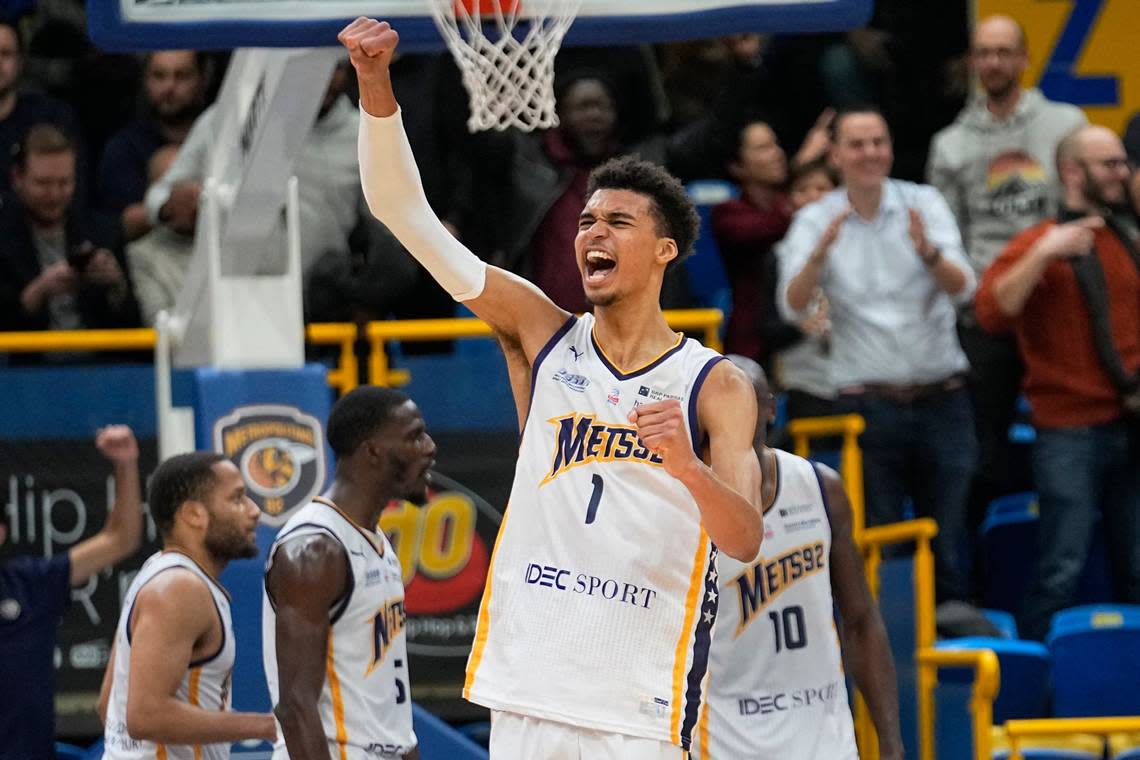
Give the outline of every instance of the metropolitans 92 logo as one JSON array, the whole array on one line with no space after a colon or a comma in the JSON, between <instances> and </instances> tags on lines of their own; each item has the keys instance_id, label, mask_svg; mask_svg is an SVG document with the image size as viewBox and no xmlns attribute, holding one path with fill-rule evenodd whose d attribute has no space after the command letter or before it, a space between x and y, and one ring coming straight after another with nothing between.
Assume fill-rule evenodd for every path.
<instances>
[{"instance_id":1,"label":"metropolitans 92 logo","mask_svg":"<svg viewBox=\"0 0 1140 760\"><path fill-rule=\"evenodd\" d=\"M240 470L248 488L250 496L262 511L262 523L272 526L282 525L294 509L309 502L318 493L324 482L326 469L322 427L318 420L294 407L281 405L254 405L237 408L214 424L214 448L232 461Z\"/></svg>"}]
</instances>

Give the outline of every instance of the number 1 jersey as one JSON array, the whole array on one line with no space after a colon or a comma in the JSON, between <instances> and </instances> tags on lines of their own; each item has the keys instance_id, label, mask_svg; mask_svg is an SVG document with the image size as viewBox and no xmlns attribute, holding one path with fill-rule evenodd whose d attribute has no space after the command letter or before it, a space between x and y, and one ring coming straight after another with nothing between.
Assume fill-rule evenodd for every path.
<instances>
[{"instance_id":1,"label":"number 1 jersey","mask_svg":"<svg viewBox=\"0 0 1140 760\"><path fill-rule=\"evenodd\" d=\"M715 549L704 530L696 502L682 483L666 473L661 459L642 444L628 414L639 405L668 400L679 401L695 450L700 451L697 399L704 380L721 355L679 335L675 344L650 364L623 373L595 342L592 315L570 318L536 357L532 367L530 408L524 427L511 498L499 533L480 610L474 645L468 664L465 697L487 707L588 728L664 741L688 748L703 696L712 624L716 616Z\"/></svg>"}]
</instances>

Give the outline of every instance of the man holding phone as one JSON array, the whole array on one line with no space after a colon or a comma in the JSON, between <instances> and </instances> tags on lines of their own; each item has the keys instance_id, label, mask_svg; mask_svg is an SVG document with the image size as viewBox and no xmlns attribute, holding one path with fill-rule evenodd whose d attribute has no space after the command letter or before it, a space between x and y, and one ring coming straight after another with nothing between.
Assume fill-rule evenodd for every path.
<instances>
[{"instance_id":1,"label":"man holding phone","mask_svg":"<svg viewBox=\"0 0 1140 760\"><path fill-rule=\"evenodd\" d=\"M0 238L6 242L0 253L0 330L36 330L126 327L138 325L137 310L122 266L112 251L114 234L105 232L76 213L72 205L76 181L76 151L70 139L54 126L43 124L32 127L13 155L11 182L17 199L0 210Z\"/></svg>"}]
</instances>

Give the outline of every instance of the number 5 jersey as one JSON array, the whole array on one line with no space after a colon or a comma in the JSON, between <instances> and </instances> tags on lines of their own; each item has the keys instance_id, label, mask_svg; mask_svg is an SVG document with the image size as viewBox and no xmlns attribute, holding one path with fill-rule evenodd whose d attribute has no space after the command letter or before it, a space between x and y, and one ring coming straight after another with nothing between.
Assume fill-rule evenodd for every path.
<instances>
[{"instance_id":1,"label":"number 5 jersey","mask_svg":"<svg viewBox=\"0 0 1140 760\"><path fill-rule=\"evenodd\" d=\"M401 565L384 533L363 529L331 502L319 497L296 512L281 529L268 554L267 574L282 543L307 535L329 536L342 546L349 564L347 592L329 612L330 628L327 647L324 685L317 705L331 757L341 760L372 760L403 756L418 744L413 729L406 648L404 594ZM263 594L262 635L263 659L272 705L277 705L281 691L276 652L276 603L265 590ZM289 758L280 726L273 760Z\"/></svg>"},{"instance_id":2,"label":"number 5 jersey","mask_svg":"<svg viewBox=\"0 0 1140 760\"><path fill-rule=\"evenodd\" d=\"M679 335L674 345L647 365L622 371L605 354L593 337L593 317L571 317L532 362L530 411L525 421L511 497L498 537L481 606L464 692L469 700L488 707L592 729L660 740L688 748L699 714L706 678L711 629L717 611L716 550L703 528L696 502L682 483L665 472L661 458L643 446L628 415L639 405L671 400L679 402L693 447L702 450L696 411L699 390L721 355Z\"/></svg>"}]
</instances>

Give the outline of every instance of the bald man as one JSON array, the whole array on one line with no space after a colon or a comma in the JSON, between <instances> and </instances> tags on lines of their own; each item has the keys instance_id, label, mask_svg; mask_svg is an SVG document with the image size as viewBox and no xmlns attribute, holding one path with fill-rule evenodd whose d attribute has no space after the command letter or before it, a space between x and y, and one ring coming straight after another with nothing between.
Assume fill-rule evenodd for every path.
<instances>
[{"instance_id":1,"label":"bald man","mask_svg":"<svg viewBox=\"0 0 1140 760\"><path fill-rule=\"evenodd\" d=\"M1053 214L1058 195L1053 159L1057 145L1063 136L1087 121L1076 106L1050 102L1036 89L1020 86L1029 61L1023 29L1010 17L996 14L978 22L973 34L970 59L979 90L953 123L934 136L928 166L928 181L942 192L957 219L968 257L979 278L1007 242L1016 234ZM959 339L972 367L970 376L979 445L979 462L970 500L971 528L979 525L989 501L1016 488L1009 482L1010 452L1007 433L1014 414L1024 371L1014 342L1007 336L993 336L978 327L973 307L966 305L959 312Z\"/></svg>"},{"instance_id":2,"label":"bald man","mask_svg":"<svg viewBox=\"0 0 1140 760\"><path fill-rule=\"evenodd\" d=\"M1032 466L1040 505L1039 561L1033 586L1022 613L1020 633L1027 638L1044 638L1052 613L1071 605L1090 548L1096 515L1103 514L1118 601L1140 603L1140 308L1140 257L1137 253L1137 224L1126 190L1131 174L1121 139L1104 127L1084 125L1063 138L1057 150L1057 169L1065 193L1058 219L1050 219L1015 237L986 272L977 296L977 315L984 329L1015 334L1026 368L1025 388L1038 430Z\"/></svg>"}]
</instances>

